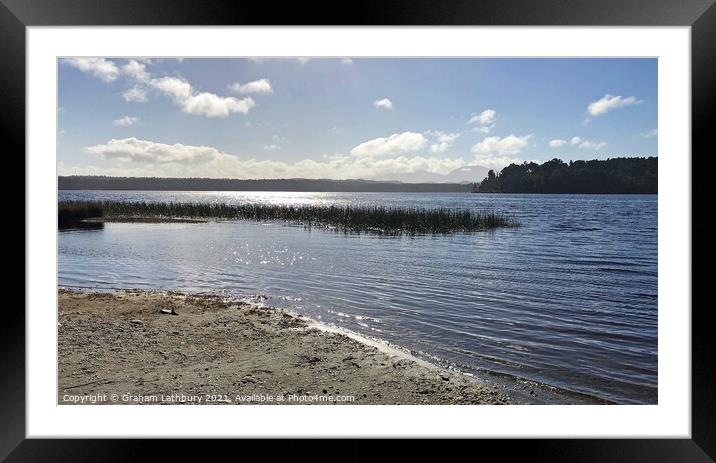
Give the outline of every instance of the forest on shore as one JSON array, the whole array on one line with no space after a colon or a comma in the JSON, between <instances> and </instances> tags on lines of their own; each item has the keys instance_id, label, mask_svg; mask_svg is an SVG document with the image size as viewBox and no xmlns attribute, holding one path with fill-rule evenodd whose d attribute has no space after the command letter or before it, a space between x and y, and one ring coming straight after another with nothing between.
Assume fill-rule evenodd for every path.
<instances>
[{"instance_id":1,"label":"forest on shore","mask_svg":"<svg viewBox=\"0 0 716 463\"><path fill-rule=\"evenodd\" d=\"M574 161L567 163L557 158L540 164L533 162L525 162L521 164L511 164L497 173L490 169L487 176L474 191L482 193L545 193L568 194L658 194L658 157L641 157L625 158L621 157L604 160Z\"/></svg>"}]
</instances>

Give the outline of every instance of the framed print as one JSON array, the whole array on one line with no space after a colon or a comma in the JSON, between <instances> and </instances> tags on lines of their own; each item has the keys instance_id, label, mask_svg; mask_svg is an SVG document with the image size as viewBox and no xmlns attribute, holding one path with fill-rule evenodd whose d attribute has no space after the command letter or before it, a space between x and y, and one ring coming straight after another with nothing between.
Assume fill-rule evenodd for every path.
<instances>
[{"instance_id":1,"label":"framed print","mask_svg":"<svg viewBox=\"0 0 716 463\"><path fill-rule=\"evenodd\" d=\"M555 461L712 461L715 454L713 349L705 309L691 304L692 154L706 139L713 100L716 12L711 2L572 2L393 2L360 7L348 17L316 4L273 9L236 2L26 2L2 0L4 126L13 152L25 152L26 259L25 310L4 313L2 456L14 462L63 455L74 460L110 455L121 461L139 453L137 438L356 437L478 438L498 451L501 439L521 439L514 451Z\"/></svg>"}]
</instances>

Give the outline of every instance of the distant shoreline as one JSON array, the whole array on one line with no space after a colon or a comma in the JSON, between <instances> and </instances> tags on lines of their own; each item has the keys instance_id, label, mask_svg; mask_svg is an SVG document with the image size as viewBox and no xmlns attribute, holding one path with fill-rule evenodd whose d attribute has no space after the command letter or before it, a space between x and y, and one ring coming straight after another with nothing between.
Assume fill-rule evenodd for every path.
<instances>
[{"instance_id":1,"label":"distant shoreline","mask_svg":"<svg viewBox=\"0 0 716 463\"><path fill-rule=\"evenodd\" d=\"M270 179L250 180L195 178L157 178L135 177L72 176L58 176L58 190L97 190L120 191L265 191L298 192L463 192L471 192L474 184L470 183L411 183L359 180L295 179Z\"/></svg>"}]
</instances>

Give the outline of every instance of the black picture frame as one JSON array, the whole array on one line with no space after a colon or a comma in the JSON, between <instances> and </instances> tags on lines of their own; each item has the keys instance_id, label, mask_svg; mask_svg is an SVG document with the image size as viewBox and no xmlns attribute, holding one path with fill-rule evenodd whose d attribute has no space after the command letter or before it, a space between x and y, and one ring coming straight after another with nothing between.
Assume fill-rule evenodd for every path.
<instances>
[{"instance_id":1,"label":"black picture frame","mask_svg":"<svg viewBox=\"0 0 716 463\"><path fill-rule=\"evenodd\" d=\"M195 1L191 0L0 0L0 93L4 100L0 118L7 149L6 156L25 151L25 86L26 26L197 25L414 25L621 26L690 26L692 37L692 152L705 151L711 133L716 89L716 7L713 0L571 0L516 0L450 1L412 0L370 1L353 3L319 2L270 3L222 0ZM489 455L496 451L508 456L553 461L595 461L706 462L716 460L716 374L713 339L716 331L708 319L709 303L682 308L692 316L692 439L531 439L507 443L500 440L483 440L478 445L480 455ZM158 441L25 439L25 313L8 304L2 314L0 345L0 457L12 461L50 460L55 461L122 461L147 457L146 445L157 445ZM206 454L206 446L172 440L170 449L189 457ZM342 459L356 459L367 450L353 440L342 444ZM298 457L302 452L296 445L288 450ZM315 449L304 447L306 454L315 454ZM410 445L420 451L421 444Z\"/></svg>"}]
</instances>

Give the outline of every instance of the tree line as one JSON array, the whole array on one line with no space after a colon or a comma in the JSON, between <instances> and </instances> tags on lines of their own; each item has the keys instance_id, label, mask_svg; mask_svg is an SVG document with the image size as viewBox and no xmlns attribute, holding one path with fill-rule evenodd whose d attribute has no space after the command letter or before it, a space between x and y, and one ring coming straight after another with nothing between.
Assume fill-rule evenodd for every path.
<instances>
[{"instance_id":1,"label":"tree line","mask_svg":"<svg viewBox=\"0 0 716 463\"><path fill-rule=\"evenodd\" d=\"M579 194L656 194L658 190L658 157L635 157L633 158L613 158L605 160L575 161L566 162L555 158L540 165L534 162L525 162L521 164L511 164L497 173L490 169L487 176L474 191L488 193L546 193Z\"/></svg>"}]
</instances>

